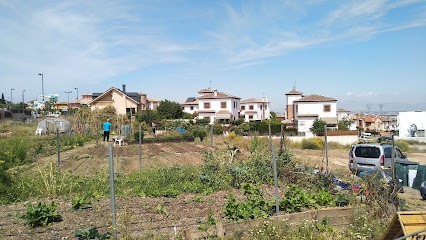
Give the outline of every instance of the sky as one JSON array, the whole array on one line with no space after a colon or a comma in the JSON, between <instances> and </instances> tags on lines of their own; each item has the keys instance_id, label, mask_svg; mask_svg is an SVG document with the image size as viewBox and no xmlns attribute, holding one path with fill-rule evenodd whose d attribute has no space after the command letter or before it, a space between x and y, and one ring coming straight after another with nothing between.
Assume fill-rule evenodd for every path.
<instances>
[{"instance_id":1,"label":"sky","mask_svg":"<svg viewBox=\"0 0 426 240\"><path fill-rule=\"evenodd\" d=\"M106 91L111 87L121 88L124 83L128 92L143 92L152 98L182 102L188 97L197 96L198 90L209 87L244 99L267 97L271 103L271 110L281 113L285 111L286 94L294 88L306 95L316 94L336 98L338 108L343 108L356 112L374 112L426 110L426 0L276 0L231 1L215 0L154 0L150 1L138 0L92 0L52 1L0 0L0 91L8 101L18 102L36 99L42 94L43 87L45 94L59 94L59 101L74 100L80 94Z\"/></svg>"}]
</instances>

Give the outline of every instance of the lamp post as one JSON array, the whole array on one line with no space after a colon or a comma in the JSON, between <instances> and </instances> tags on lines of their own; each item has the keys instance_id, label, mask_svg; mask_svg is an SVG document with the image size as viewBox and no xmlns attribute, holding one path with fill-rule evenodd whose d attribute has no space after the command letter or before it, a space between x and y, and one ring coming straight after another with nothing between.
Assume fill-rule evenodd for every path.
<instances>
[{"instance_id":1,"label":"lamp post","mask_svg":"<svg viewBox=\"0 0 426 240\"><path fill-rule=\"evenodd\" d=\"M70 110L69 101L69 94L73 92L71 91L65 91L65 93L67 93L68 97L67 108L67 112L69 116L69 108Z\"/></svg>"},{"instance_id":2,"label":"lamp post","mask_svg":"<svg viewBox=\"0 0 426 240\"><path fill-rule=\"evenodd\" d=\"M22 90L22 111L24 114L25 103L24 98L24 94L26 90Z\"/></svg>"},{"instance_id":3,"label":"lamp post","mask_svg":"<svg viewBox=\"0 0 426 240\"><path fill-rule=\"evenodd\" d=\"M42 101L44 104L44 97L45 99L44 92L44 88L43 77L43 73L39 73L38 75L40 75L42 80Z\"/></svg>"},{"instance_id":4,"label":"lamp post","mask_svg":"<svg viewBox=\"0 0 426 240\"><path fill-rule=\"evenodd\" d=\"M78 103L79 94L78 93L78 88L73 88L76 90L77 102Z\"/></svg>"},{"instance_id":5,"label":"lamp post","mask_svg":"<svg viewBox=\"0 0 426 240\"><path fill-rule=\"evenodd\" d=\"M12 94L13 90L16 90L13 88L11 88L11 93L10 106L10 110L12 110L13 96L13 92Z\"/></svg>"}]
</instances>

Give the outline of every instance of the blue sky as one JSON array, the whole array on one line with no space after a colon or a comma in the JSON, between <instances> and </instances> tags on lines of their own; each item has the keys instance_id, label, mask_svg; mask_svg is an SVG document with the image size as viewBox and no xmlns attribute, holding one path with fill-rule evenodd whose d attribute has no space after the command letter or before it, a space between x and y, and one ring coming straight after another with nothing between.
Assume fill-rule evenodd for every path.
<instances>
[{"instance_id":1,"label":"blue sky","mask_svg":"<svg viewBox=\"0 0 426 240\"><path fill-rule=\"evenodd\" d=\"M41 77L37 73L44 73L44 94L55 93L60 95L59 101L67 101L66 91L72 91L70 98L75 99L77 87L80 94L104 91L113 86L119 88L125 83L128 91L145 92L149 97L183 102L188 96L196 96L198 90L209 87L238 96L244 99L266 97L271 101L271 109L283 113L286 103L285 96L294 86L306 95L316 94L337 98L339 108L346 108L355 112L366 111L369 104L371 111L379 111L379 104L383 104L382 111L426 110L426 0L351 0L339 1L308 0L198 1L161 1L85 1L16 1L0 0L0 90L8 101L13 87L13 102L21 101L25 89L25 100L34 99L41 94Z\"/></svg>"}]
</instances>

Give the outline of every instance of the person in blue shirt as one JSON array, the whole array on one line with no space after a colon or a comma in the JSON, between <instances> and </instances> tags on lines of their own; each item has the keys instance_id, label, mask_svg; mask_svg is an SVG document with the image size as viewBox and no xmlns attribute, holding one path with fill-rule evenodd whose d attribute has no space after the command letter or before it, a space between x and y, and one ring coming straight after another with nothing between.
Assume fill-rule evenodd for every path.
<instances>
[{"instance_id":1,"label":"person in blue shirt","mask_svg":"<svg viewBox=\"0 0 426 240\"><path fill-rule=\"evenodd\" d=\"M106 138L107 143L109 140L111 127L112 125L109 121L109 119L107 119L106 122L103 123L104 134L103 136L103 140L104 142Z\"/></svg>"}]
</instances>

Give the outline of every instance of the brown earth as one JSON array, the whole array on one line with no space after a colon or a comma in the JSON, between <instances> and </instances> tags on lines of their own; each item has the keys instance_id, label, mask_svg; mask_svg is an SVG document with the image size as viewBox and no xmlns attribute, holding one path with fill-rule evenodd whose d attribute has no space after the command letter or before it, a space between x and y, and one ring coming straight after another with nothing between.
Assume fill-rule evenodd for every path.
<instances>
[{"instance_id":1,"label":"brown earth","mask_svg":"<svg viewBox=\"0 0 426 240\"><path fill-rule=\"evenodd\" d=\"M159 198L139 197L117 198L117 226L120 238L142 236L148 239L161 235L171 236L190 226L206 223L209 213L217 220L226 221L223 213L224 205L227 200L228 192L222 191L207 196L200 194L187 194L174 198ZM71 210L71 201L62 199L44 199L39 201L47 203L54 200L58 205L58 210L63 217L63 221L54 223L45 228L30 229L17 215L24 213L27 202L2 206L0 213L3 217L0 220L0 239L75 239L74 232L77 228L98 227L101 233L111 232L111 219L110 200L102 197L99 201L92 203L90 208L78 211ZM142 145L142 167L146 168L162 166L187 165L196 165L202 163L206 151L210 149L207 144L191 142L176 142L174 143L150 143ZM89 175L103 168L108 168L108 145L92 143L84 147L79 147L61 153L61 169L68 170L77 175ZM125 174L139 169L139 145L126 144L123 146L114 148L113 152L116 172ZM319 168L325 168L326 159L324 151L314 150L291 149L296 159L300 161ZM333 171L339 169L342 175L351 176L347 166L348 156L348 149L333 149L328 152L329 169ZM426 210L426 206L422 200L417 190L406 188L400 197L407 202L406 207L411 210ZM426 153L408 153L410 160L426 164ZM48 161L56 162L57 155L39 159L36 164L42 164ZM261 188L268 195L273 195L273 189L267 188ZM235 195L239 194L239 190L232 190ZM30 202L35 203L40 200L35 199Z\"/></svg>"}]
</instances>

